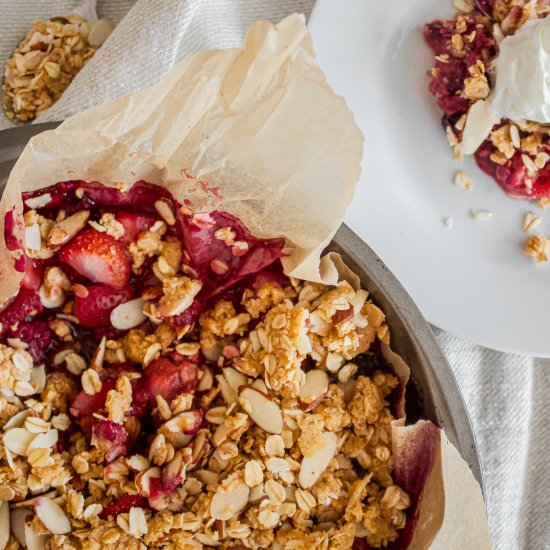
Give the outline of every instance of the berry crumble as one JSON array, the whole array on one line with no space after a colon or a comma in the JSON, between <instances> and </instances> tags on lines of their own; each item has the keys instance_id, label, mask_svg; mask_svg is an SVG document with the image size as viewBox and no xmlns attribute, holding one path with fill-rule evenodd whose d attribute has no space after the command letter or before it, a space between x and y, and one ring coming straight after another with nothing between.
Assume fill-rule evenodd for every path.
<instances>
[{"instance_id":1,"label":"berry crumble","mask_svg":"<svg viewBox=\"0 0 550 550\"><path fill-rule=\"evenodd\" d=\"M195 213L177 203L166 189L142 182L116 189L72 180L23 196L26 250L19 266L24 275L19 293L0 310L0 538L5 548L97 549L138 548L193 549L207 547L233 548L364 549L390 546L404 532L415 502L394 480L391 422L398 417L405 387L380 350L391 340L385 316L365 292L342 282L335 287L289 278L282 271L283 240L255 238L237 218L223 212ZM6 232L6 246L14 251L18 244Z\"/></svg>"},{"instance_id":2,"label":"berry crumble","mask_svg":"<svg viewBox=\"0 0 550 550\"><path fill-rule=\"evenodd\" d=\"M525 23L547 17L550 13L550 6L546 0L454 0L453 4L457 10L454 19L433 21L424 26L424 38L435 54L436 65L428 72L431 79L429 87L443 113L442 122L451 146L455 147L457 159L461 157L461 144L470 109L475 105L488 99L494 90L498 76L495 72L495 61L499 52L499 45L514 35ZM504 117L492 127L488 136L474 152L477 165L495 181L511 198L527 200L544 200L550 197L550 124L528 120L518 120Z\"/></svg>"}]
</instances>

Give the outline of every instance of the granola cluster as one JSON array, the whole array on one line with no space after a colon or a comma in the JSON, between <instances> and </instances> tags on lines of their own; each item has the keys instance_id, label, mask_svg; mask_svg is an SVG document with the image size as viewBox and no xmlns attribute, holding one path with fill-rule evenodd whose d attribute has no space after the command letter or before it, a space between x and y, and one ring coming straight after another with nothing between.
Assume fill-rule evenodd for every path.
<instances>
[{"instance_id":1,"label":"granola cluster","mask_svg":"<svg viewBox=\"0 0 550 550\"><path fill-rule=\"evenodd\" d=\"M37 543L52 549L148 548L191 549L207 547L241 548L349 549L357 539L372 548L384 547L397 539L406 522L411 499L393 480L391 395L401 383L380 357L379 348L391 340L384 313L371 301L367 292L343 282L335 287L286 278L276 266L224 293L214 290L199 314L184 323L210 284L175 230L178 213L158 205L145 226L141 217L129 241L128 217L117 212L81 210L54 216L30 208L25 217L27 232L34 231L37 239L26 239L29 258L64 258L72 266L50 265L38 276L39 295L46 312L37 317L32 313L2 329L7 337L0 347L0 529L10 533L9 549ZM126 245L133 282L108 295L112 329L92 324L107 301L103 285L91 285L73 274L75 253L86 249L81 239L93 228L94 255L102 251L102 239L110 239L110 253ZM230 271L244 249L230 225L215 229L221 245L238 253L221 261ZM40 348L25 336L35 326L53 332L48 350ZM58 237L65 247L48 256L52 236L61 227ZM204 229L204 216L188 218L193 231Z\"/></svg>"},{"instance_id":2,"label":"granola cluster","mask_svg":"<svg viewBox=\"0 0 550 550\"><path fill-rule=\"evenodd\" d=\"M94 25L77 14L52 18L48 21L37 20L22 42L18 46L11 57L6 63L2 93L3 106L7 117L11 120L26 122L34 119L50 107L61 95L76 75L93 55L106 37L105 30L105 22L99 22L94 31Z\"/></svg>"}]
</instances>

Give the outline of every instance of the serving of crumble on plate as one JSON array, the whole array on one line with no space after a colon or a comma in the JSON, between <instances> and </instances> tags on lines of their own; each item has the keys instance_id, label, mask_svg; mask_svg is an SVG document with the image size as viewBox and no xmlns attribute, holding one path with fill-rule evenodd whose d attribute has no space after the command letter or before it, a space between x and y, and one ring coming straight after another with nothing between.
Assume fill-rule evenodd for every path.
<instances>
[{"instance_id":1,"label":"serving of crumble on plate","mask_svg":"<svg viewBox=\"0 0 550 550\"><path fill-rule=\"evenodd\" d=\"M544 130L518 120L513 126L506 120L495 127L493 139L487 139L476 156L485 158L481 169L473 155L455 152L470 105L491 93L493 82L485 64L495 56L496 46L492 24L497 20L488 7L478 11L492 25L482 25L479 36L467 8L473 3L465 1L459 10L451 1L420 0L405 4L392 0L379 5L352 0L342 10L327 0L319 0L309 23L318 57L332 87L347 99L366 138L361 180L344 222L375 250L410 293L427 319L438 327L491 349L546 357L550 355L550 344L544 332L544 313L550 306L550 264L547 260L546 245L550 232L545 183L546 158ZM465 20L464 35L451 32L446 45L451 52L437 52L439 60L425 40L424 25L433 21L452 21ZM438 99L429 91L434 65L446 75L452 66L461 67L460 78L451 79L454 95L437 90ZM505 312L514 310L519 317L532 320L529 331L518 331ZM498 172L501 185L518 184L511 191L525 200L512 200L487 172ZM442 128L439 101L456 114L445 118ZM453 35L456 48L464 45L464 56L452 61ZM524 21L508 17L508 33ZM530 17L544 6L531 2L534 10L521 11ZM494 165L491 156L503 163ZM505 155L493 141L503 149L509 146ZM432 89L445 81L432 83ZM466 55L475 46L474 54ZM502 21L509 15L501 13Z\"/></svg>"}]
</instances>

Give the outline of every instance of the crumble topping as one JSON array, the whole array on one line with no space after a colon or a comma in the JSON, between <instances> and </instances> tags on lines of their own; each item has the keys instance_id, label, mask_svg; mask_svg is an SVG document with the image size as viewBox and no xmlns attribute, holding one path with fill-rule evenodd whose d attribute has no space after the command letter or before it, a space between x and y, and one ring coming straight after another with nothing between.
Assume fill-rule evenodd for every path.
<instances>
[{"instance_id":1,"label":"crumble topping","mask_svg":"<svg viewBox=\"0 0 550 550\"><path fill-rule=\"evenodd\" d=\"M50 548L137 548L269 547L348 549L360 538L372 548L385 547L398 538L412 500L393 480L391 399L400 382L381 361L379 346L391 342L384 312L374 304L365 290L355 290L345 281L334 287L286 278L278 266L233 286L228 292L203 296L209 286L177 235L167 210L156 201L154 208L164 220L153 220L127 241L127 228L115 212L89 213L79 236L92 228L95 239L111 239L108 254L116 252L115 242L127 247L130 283L117 289L103 283L90 284L67 260L67 248L56 249L44 271L38 271L41 305L9 327L9 338L0 345L0 498L12 508L29 511L18 519ZM134 302L143 314L121 329L111 324L115 309ZM216 228L214 239L231 250L244 239L237 226ZM36 211L28 211L28 220L51 229L57 221ZM40 330L49 343L37 348L25 332ZM207 268L216 278L227 275L207 262ZM8 544L17 548L15 529ZM118 285L118 271L107 272ZM39 245L48 249L48 232Z\"/></svg>"}]
</instances>

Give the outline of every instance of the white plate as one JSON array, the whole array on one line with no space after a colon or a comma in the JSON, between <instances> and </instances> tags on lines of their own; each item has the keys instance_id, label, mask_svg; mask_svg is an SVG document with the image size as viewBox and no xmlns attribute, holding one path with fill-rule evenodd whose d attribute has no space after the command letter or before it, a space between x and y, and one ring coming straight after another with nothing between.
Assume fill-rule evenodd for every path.
<instances>
[{"instance_id":1,"label":"white plate","mask_svg":"<svg viewBox=\"0 0 550 550\"><path fill-rule=\"evenodd\" d=\"M550 357L550 264L537 266L522 253L522 244L526 236L521 230L523 215L533 209L546 218L536 231L550 235L550 215L527 203L512 200L469 159L459 163L455 162L440 122L441 114L428 90L426 70L432 66L433 58L422 37L423 23L453 14L451 0L318 0L309 24L320 63L335 91L346 98L366 138L362 177L345 222L374 249L407 289L428 320L437 326L479 344L498 350ZM474 190L469 192L457 188L451 183L456 169L464 169L474 179ZM472 209L493 211L491 221L475 221L469 217ZM453 229L445 228L441 220L449 215L454 221Z\"/></svg>"}]
</instances>

